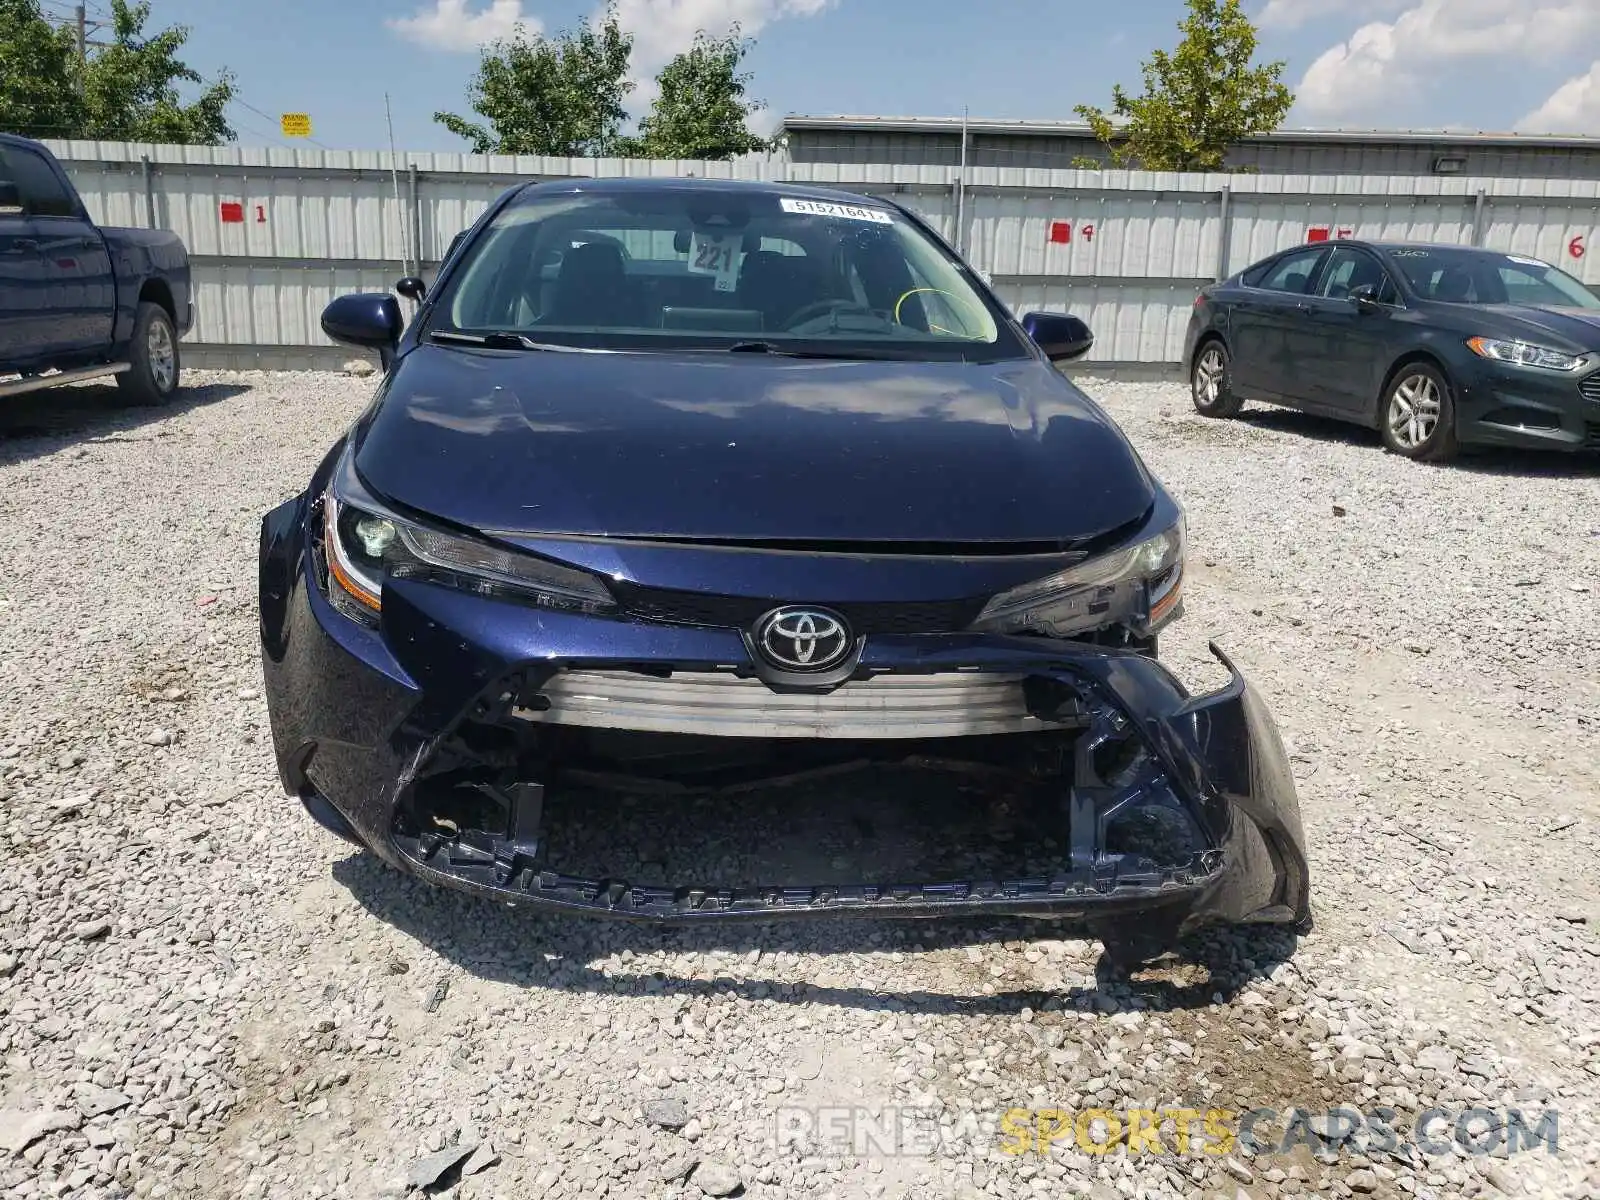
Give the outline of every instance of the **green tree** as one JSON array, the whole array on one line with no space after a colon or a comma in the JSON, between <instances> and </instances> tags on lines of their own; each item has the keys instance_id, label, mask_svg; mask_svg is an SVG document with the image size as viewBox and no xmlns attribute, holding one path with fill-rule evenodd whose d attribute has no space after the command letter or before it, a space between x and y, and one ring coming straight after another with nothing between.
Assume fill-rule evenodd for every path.
<instances>
[{"instance_id":1,"label":"green tree","mask_svg":"<svg viewBox=\"0 0 1600 1200\"><path fill-rule=\"evenodd\" d=\"M179 25L147 37L143 31L152 7L147 1L132 6L125 0L111 0L113 40L89 57L82 77L83 137L107 140L205 145L218 145L235 139L224 110L235 94L231 75L224 73L210 83L178 57L191 31ZM205 85L196 100L185 105L176 84Z\"/></svg>"},{"instance_id":2,"label":"green tree","mask_svg":"<svg viewBox=\"0 0 1600 1200\"><path fill-rule=\"evenodd\" d=\"M613 6L598 23L560 32L553 38L529 34L520 24L510 38L498 40L485 50L468 95L470 107L488 123L476 123L454 113L436 112L433 119L472 144L472 152L566 156L600 155L615 148L627 115L623 101L634 85L627 79L633 39L621 30Z\"/></svg>"},{"instance_id":3,"label":"green tree","mask_svg":"<svg viewBox=\"0 0 1600 1200\"><path fill-rule=\"evenodd\" d=\"M81 135L81 101L75 85L77 66L74 33L54 27L43 17L38 0L0 0L0 130L45 138L69 138Z\"/></svg>"},{"instance_id":4,"label":"green tree","mask_svg":"<svg viewBox=\"0 0 1600 1200\"><path fill-rule=\"evenodd\" d=\"M176 85L207 83L199 74L177 57L190 31L176 26L146 38L143 30L150 14L150 4L112 0L111 44L88 48L85 62L80 67L74 30L54 27L45 18L37 0L0 0L0 129L38 137L73 138L215 145L233 139L234 133L226 122L225 109L234 92L229 75L207 85L194 102L185 105Z\"/></svg>"},{"instance_id":5,"label":"green tree","mask_svg":"<svg viewBox=\"0 0 1600 1200\"><path fill-rule=\"evenodd\" d=\"M659 93L650 113L640 123L636 149L647 157L706 160L719 160L765 149L771 143L748 130L748 116L764 107L761 101L745 99L751 74L739 72L740 64L754 42L741 38L737 24L726 37L715 38L700 30L691 48L672 59L657 77Z\"/></svg>"},{"instance_id":6,"label":"green tree","mask_svg":"<svg viewBox=\"0 0 1600 1200\"><path fill-rule=\"evenodd\" d=\"M1173 53L1158 50L1142 67L1144 93L1130 97L1120 85L1114 88L1111 113L1083 104L1075 110L1092 128L1097 139L1110 148L1112 164L1152 170L1223 171L1228 149L1247 136L1276 130L1293 104L1293 95L1281 81L1283 61L1256 66L1257 32L1236 0L1186 0L1190 15L1179 25L1183 38Z\"/></svg>"}]
</instances>

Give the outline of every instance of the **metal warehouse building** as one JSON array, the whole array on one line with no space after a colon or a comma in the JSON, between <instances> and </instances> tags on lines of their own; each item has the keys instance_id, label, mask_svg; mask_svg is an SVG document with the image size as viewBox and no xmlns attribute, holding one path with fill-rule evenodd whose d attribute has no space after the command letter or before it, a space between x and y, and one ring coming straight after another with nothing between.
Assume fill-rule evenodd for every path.
<instances>
[{"instance_id":1,"label":"metal warehouse building","mask_svg":"<svg viewBox=\"0 0 1600 1200\"><path fill-rule=\"evenodd\" d=\"M1458 175L1475 177L1600 180L1600 138L1424 131L1384 131L1287 129L1247 139L1229 157L1233 166L1266 175ZM1108 154L1084 124L1041 121L963 120L959 118L885 118L793 116L783 122L790 160L798 163L960 165L964 130L968 166L1071 169L1083 157L1105 162Z\"/></svg>"}]
</instances>

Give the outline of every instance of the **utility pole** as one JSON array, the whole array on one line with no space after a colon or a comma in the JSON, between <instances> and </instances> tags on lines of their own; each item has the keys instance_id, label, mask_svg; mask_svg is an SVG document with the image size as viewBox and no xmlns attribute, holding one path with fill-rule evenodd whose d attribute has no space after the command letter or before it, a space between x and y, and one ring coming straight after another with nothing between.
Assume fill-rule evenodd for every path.
<instances>
[{"instance_id":1,"label":"utility pole","mask_svg":"<svg viewBox=\"0 0 1600 1200\"><path fill-rule=\"evenodd\" d=\"M80 81L86 68L87 25L86 8L84 4L78 4L75 9L76 27L76 42L80 73Z\"/></svg>"}]
</instances>

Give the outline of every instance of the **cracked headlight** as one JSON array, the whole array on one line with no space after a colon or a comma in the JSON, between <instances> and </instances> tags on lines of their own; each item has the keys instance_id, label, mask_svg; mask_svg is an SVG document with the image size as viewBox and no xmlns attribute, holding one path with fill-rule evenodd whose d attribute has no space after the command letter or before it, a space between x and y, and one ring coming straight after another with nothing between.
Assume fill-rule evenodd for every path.
<instances>
[{"instance_id":1,"label":"cracked headlight","mask_svg":"<svg viewBox=\"0 0 1600 1200\"><path fill-rule=\"evenodd\" d=\"M1576 356L1527 342L1479 337L1467 339L1467 346L1480 356L1492 360L1521 366L1541 368L1561 372L1576 371L1586 360L1586 356Z\"/></svg>"},{"instance_id":2,"label":"cracked headlight","mask_svg":"<svg viewBox=\"0 0 1600 1200\"><path fill-rule=\"evenodd\" d=\"M1115 625L1125 626L1138 636L1147 637L1180 614L1185 543L1184 521L1182 516L1171 528L1152 538L1078 564L1059 573L1016 587L989 600L972 626L978 631L1012 634L1032 634L1067 639Z\"/></svg>"},{"instance_id":3,"label":"cracked headlight","mask_svg":"<svg viewBox=\"0 0 1600 1200\"><path fill-rule=\"evenodd\" d=\"M323 498L323 544L327 565L327 594L335 609L364 625L374 626L382 607L383 582L387 578L421 579L481 595L500 597L571 612L600 613L615 610L615 601L602 582L587 573L473 538L426 527L396 515L368 494L356 478L347 452Z\"/></svg>"}]
</instances>

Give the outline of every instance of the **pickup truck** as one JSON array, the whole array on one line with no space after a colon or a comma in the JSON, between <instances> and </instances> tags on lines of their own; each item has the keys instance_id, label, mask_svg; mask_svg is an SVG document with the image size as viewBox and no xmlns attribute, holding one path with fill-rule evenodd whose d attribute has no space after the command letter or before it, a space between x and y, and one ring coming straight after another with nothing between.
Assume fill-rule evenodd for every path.
<instances>
[{"instance_id":1,"label":"pickup truck","mask_svg":"<svg viewBox=\"0 0 1600 1200\"><path fill-rule=\"evenodd\" d=\"M54 386L114 375L124 398L135 404L160 405L176 394L179 382L179 340L192 325L190 270L187 252L177 234L158 230L97 228L89 218L76 189L48 149L34 141L0 133L0 398Z\"/></svg>"}]
</instances>

